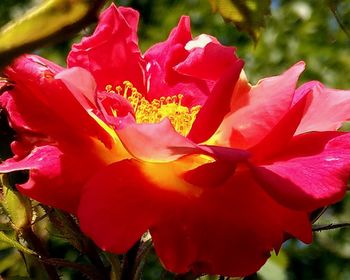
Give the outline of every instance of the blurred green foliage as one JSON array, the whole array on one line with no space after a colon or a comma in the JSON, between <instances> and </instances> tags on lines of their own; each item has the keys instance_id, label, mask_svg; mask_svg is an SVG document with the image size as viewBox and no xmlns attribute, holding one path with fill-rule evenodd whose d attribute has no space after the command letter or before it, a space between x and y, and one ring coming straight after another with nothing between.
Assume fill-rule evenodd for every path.
<instances>
[{"instance_id":1,"label":"blurred green foliage","mask_svg":"<svg viewBox=\"0 0 350 280\"><path fill-rule=\"evenodd\" d=\"M249 79L253 84L263 77L277 75L301 59L307 63L307 69L301 78L301 82L317 79L329 87L350 89L350 40L331 11L329 4L336 5L337 13L343 26L350 29L350 3L346 0L331 1L327 0L272 0L271 16L267 18L265 29L256 45L247 34L239 32L232 24L226 24L220 15L213 14L208 1L198 0L120 0L115 3L130 6L140 11L141 17L139 36L140 47L144 51L154 43L165 40L169 32L177 23L181 15L186 14L190 16L194 36L204 33L210 34L218 38L223 44L236 46L239 56L245 60L245 70ZM292 240L285 243L279 256L271 258L258 274L249 279L280 280L286 279L295 280L319 280L350 279L350 229L342 229L315 233L314 243L309 247L298 241ZM26 267L19 253L0 242L0 269L3 276L16 275L26 276ZM68 39L49 47L38 49L34 52L63 65L71 44L90 32L94 26L85 29L73 39ZM345 200L329 208L317 223L324 224L343 222L350 222L350 200L348 195ZM53 231L54 237L49 240L49 250L53 255L73 261L84 262L78 252L69 244L63 241ZM0 5L0 25L4 24L11 18L20 14L23 9L34 4L29 0L1 0ZM154 252L152 250L147 259L143 279L173 279L172 275L165 272L161 267ZM66 279L79 279L83 276L67 269L61 271ZM49 229L47 219L40 221L44 237Z\"/></svg>"},{"instance_id":2,"label":"blurred green foliage","mask_svg":"<svg viewBox=\"0 0 350 280\"><path fill-rule=\"evenodd\" d=\"M270 14L270 8L271 0L208 0L212 6L213 12L219 12L225 20L227 22L231 22L240 30L249 34L254 41L257 42L261 34L261 32L265 22L265 16Z\"/></svg>"}]
</instances>

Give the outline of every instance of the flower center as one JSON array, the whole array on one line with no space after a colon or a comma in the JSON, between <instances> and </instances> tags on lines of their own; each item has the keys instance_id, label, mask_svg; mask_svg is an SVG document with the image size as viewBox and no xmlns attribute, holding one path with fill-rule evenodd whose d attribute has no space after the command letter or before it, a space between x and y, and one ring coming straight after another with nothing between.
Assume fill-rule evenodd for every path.
<instances>
[{"instance_id":1,"label":"flower center","mask_svg":"<svg viewBox=\"0 0 350 280\"><path fill-rule=\"evenodd\" d=\"M197 115L201 108L200 104L189 108L181 104L183 96L182 94L166 97L161 97L158 99L154 99L150 102L136 89L130 81L124 81L122 86L116 86L115 91L111 85L107 85L105 89L108 93L120 95L127 99L133 108L136 122L139 123L158 123L166 117L168 118L177 132L185 136L188 134ZM117 111L113 110L115 116L117 116Z\"/></svg>"}]
</instances>

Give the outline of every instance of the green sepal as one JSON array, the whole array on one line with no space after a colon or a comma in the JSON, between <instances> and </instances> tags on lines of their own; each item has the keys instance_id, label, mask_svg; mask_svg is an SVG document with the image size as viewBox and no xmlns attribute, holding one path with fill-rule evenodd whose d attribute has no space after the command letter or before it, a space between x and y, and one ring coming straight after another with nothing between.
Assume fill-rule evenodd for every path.
<instances>
[{"instance_id":1,"label":"green sepal","mask_svg":"<svg viewBox=\"0 0 350 280\"><path fill-rule=\"evenodd\" d=\"M11 247L15 248L20 251L26 254L33 255L37 255L37 253L21 244L18 241L11 238L7 236L4 232L0 231L0 242L4 242L10 245L11 245Z\"/></svg>"},{"instance_id":2,"label":"green sepal","mask_svg":"<svg viewBox=\"0 0 350 280\"><path fill-rule=\"evenodd\" d=\"M72 216L69 214L56 209L47 207L48 206L43 206L48 215L50 221L53 225L59 232L66 241L68 242L80 252L85 252L85 247L86 239L81 232L77 224L74 220Z\"/></svg>"},{"instance_id":3,"label":"green sepal","mask_svg":"<svg viewBox=\"0 0 350 280\"><path fill-rule=\"evenodd\" d=\"M2 206L10 220L12 225L16 231L26 227L30 226L32 218L32 205L30 199L10 187L6 177L6 175L0 175L0 183L2 187L3 193L1 201Z\"/></svg>"}]
</instances>

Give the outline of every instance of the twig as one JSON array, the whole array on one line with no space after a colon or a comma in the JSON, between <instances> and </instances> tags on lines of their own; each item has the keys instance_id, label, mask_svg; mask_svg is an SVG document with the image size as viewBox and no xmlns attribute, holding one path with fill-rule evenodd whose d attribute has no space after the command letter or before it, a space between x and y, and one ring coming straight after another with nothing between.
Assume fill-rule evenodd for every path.
<instances>
[{"instance_id":1,"label":"twig","mask_svg":"<svg viewBox=\"0 0 350 280\"><path fill-rule=\"evenodd\" d=\"M335 3L329 3L329 5L328 5L338 24L343 31L345 33L349 40L350 40L350 32L343 22L338 12L337 7Z\"/></svg>"},{"instance_id":2,"label":"twig","mask_svg":"<svg viewBox=\"0 0 350 280\"><path fill-rule=\"evenodd\" d=\"M321 209L319 209L313 212L312 214L316 214L315 213L317 214L313 217L312 218L312 224L314 224L325 212L328 208L327 206L325 207L324 207Z\"/></svg>"},{"instance_id":3,"label":"twig","mask_svg":"<svg viewBox=\"0 0 350 280\"><path fill-rule=\"evenodd\" d=\"M320 232L322 231L335 229L339 228L350 227L350 223L338 223L340 224L336 224L320 225L315 225L312 227L312 231L316 232Z\"/></svg>"},{"instance_id":4,"label":"twig","mask_svg":"<svg viewBox=\"0 0 350 280\"><path fill-rule=\"evenodd\" d=\"M48 254L40 239L36 236L31 227L28 227L21 230L21 234L22 234L24 239L29 243L36 253L37 252L40 256L44 257L48 257ZM54 266L51 265L46 263L42 263L48 275L50 280L60 280L59 276Z\"/></svg>"}]
</instances>

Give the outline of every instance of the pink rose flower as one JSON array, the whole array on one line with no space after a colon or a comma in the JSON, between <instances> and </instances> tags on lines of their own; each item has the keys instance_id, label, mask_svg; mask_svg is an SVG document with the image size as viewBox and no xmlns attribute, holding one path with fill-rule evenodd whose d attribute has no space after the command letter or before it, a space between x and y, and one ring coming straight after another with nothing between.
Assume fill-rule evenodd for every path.
<instances>
[{"instance_id":1,"label":"pink rose flower","mask_svg":"<svg viewBox=\"0 0 350 280\"><path fill-rule=\"evenodd\" d=\"M249 85L242 71L243 63L236 57L234 48L222 46L215 38L205 34L193 39L190 32L188 17L183 17L166 41L155 45L142 56L137 43L138 13L131 9L111 5L101 16L94 34L74 46L68 57L68 68L63 68L38 56L26 55L19 58L4 71L8 79L15 83L15 87L2 94L0 104L8 114L10 124L18 135L12 145L14 156L0 164L0 171L6 173L18 170L29 170L29 181L17 186L21 192L45 204L64 209L78 216L82 230L103 249L115 253L124 253L149 229L156 251L165 267L171 271L181 273L191 270L196 272L234 276L245 276L258 270L268 259L272 250L278 251L285 240L293 236L309 244L312 238L309 216L312 211L340 200L345 192L350 169L350 134L336 131L350 115L350 92L326 88L318 82L307 83L296 89L299 76L304 69L304 62L299 62L281 75L264 79L254 86Z\"/></svg>"}]
</instances>

